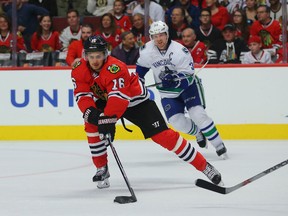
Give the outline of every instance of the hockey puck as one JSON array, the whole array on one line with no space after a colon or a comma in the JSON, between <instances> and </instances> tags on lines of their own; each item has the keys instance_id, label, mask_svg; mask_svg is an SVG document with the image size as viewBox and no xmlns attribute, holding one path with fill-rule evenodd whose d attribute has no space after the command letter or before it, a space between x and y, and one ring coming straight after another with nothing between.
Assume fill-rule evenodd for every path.
<instances>
[{"instance_id":1,"label":"hockey puck","mask_svg":"<svg viewBox=\"0 0 288 216\"><path fill-rule=\"evenodd\" d=\"M116 198L115 196L114 202L116 202L120 204L124 204L136 202L137 201L136 197L130 196L117 196Z\"/></svg>"}]
</instances>

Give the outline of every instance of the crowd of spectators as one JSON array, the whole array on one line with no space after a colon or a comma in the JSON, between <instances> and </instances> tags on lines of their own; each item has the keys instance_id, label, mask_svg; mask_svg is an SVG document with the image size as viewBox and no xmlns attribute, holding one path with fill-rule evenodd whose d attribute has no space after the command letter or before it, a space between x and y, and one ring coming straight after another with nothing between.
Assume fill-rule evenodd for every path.
<instances>
[{"instance_id":1,"label":"crowd of spectators","mask_svg":"<svg viewBox=\"0 0 288 216\"><path fill-rule=\"evenodd\" d=\"M40 65L47 66L64 65L72 66L83 56L83 43L91 34L102 35L108 43L110 54L130 65L135 65L139 54L139 48L149 40L149 36L145 35L145 11L149 11L148 25L157 20L165 21L169 27L169 37L181 43L189 49L194 60L195 64L203 64L208 60L211 64L226 63L280 63L283 57L282 38L282 5L280 0L161 0L150 1L149 8L145 10L145 0L108 0L104 1L96 0L17 0L17 42L13 43L12 27L11 23L12 17L12 5L11 0L0 0L0 66L8 66L7 61L12 50L12 45L17 46L18 58L17 64L21 66L26 65L34 66L32 60L43 58L47 61L34 61ZM67 20L67 26L59 31L53 29L53 17L62 17ZM83 18L96 15L99 19L99 24L85 22Z\"/></svg>"}]
</instances>

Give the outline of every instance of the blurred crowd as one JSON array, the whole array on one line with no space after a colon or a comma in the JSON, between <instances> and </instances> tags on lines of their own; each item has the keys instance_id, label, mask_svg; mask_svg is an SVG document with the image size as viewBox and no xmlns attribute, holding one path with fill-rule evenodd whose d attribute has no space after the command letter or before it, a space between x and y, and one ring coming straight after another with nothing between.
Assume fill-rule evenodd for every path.
<instances>
[{"instance_id":1,"label":"blurred crowd","mask_svg":"<svg viewBox=\"0 0 288 216\"><path fill-rule=\"evenodd\" d=\"M17 22L16 35L13 35L12 26L12 19L13 13L12 0L0 0L0 31L1 35L0 42L0 66L5 67L12 65L11 59L13 47L17 46L17 66L73 66L80 58L84 57L83 48L83 43L89 36L100 34L108 41L110 54L129 65L135 65L139 55L139 49L150 39L147 33L147 25L159 20L166 22L169 27L169 38L177 41L189 49L194 60L195 64L203 64L207 62L211 64L240 63L246 64L261 63L283 63L283 37L287 41L287 37L282 35L282 5L280 0L157 0L153 1L135 0L16 0ZM52 27L56 17L67 20L67 26L57 31ZM84 19L91 17L97 17L99 22L93 23L95 19ZM149 16L144 15L149 11Z\"/></svg>"}]
</instances>

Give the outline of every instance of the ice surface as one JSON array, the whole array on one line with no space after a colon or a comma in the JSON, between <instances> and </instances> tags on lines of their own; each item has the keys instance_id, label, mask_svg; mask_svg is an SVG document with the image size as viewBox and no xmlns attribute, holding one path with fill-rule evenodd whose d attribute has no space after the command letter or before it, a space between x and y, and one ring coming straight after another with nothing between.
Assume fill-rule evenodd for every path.
<instances>
[{"instance_id":1,"label":"ice surface","mask_svg":"<svg viewBox=\"0 0 288 216\"><path fill-rule=\"evenodd\" d=\"M198 178L207 179L204 175L196 170L190 165L177 158L173 153L169 152L151 141L121 141L115 140L114 145L138 200L135 204L122 204L113 203L115 196L130 195L128 190L110 149L109 154L110 181L111 188L99 190L91 180L96 171L91 160L88 144L84 141L0 141L0 215L7 216L77 216L95 215L102 216L110 215L121 216L170 216L174 215L231 216L288 216L288 165L238 190L226 195L219 194L196 187L193 182ZM208 150L197 148L222 174L225 185L232 186L278 163L288 159L288 141L265 140L261 141L234 141L228 140L224 142L228 148L229 160L222 160L216 156L215 149L210 145Z\"/></svg>"}]
</instances>

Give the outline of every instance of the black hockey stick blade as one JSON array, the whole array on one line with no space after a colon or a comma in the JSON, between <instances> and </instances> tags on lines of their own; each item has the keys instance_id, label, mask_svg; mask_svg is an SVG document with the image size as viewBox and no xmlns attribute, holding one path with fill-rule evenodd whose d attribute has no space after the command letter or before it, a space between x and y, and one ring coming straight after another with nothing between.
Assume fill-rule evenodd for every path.
<instances>
[{"instance_id":1,"label":"black hockey stick blade","mask_svg":"<svg viewBox=\"0 0 288 216\"><path fill-rule=\"evenodd\" d=\"M137 198L134 196L116 196L114 200L114 202L116 202L120 204L124 204L137 202Z\"/></svg>"},{"instance_id":2,"label":"black hockey stick blade","mask_svg":"<svg viewBox=\"0 0 288 216\"><path fill-rule=\"evenodd\" d=\"M196 186L212 191L222 194L227 194L226 188L227 190L227 188L219 186L205 180L201 179L197 179L195 183Z\"/></svg>"},{"instance_id":3,"label":"black hockey stick blade","mask_svg":"<svg viewBox=\"0 0 288 216\"><path fill-rule=\"evenodd\" d=\"M280 168L288 164L288 159L284 161L262 172L248 179L247 179L240 183L234 186L230 187L225 187L219 186L205 180L201 179L197 179L195 183L196 185L196 186L212 191L222 194L227 194L236 190L258 179Z\"/></svg>"}]
</instances>

